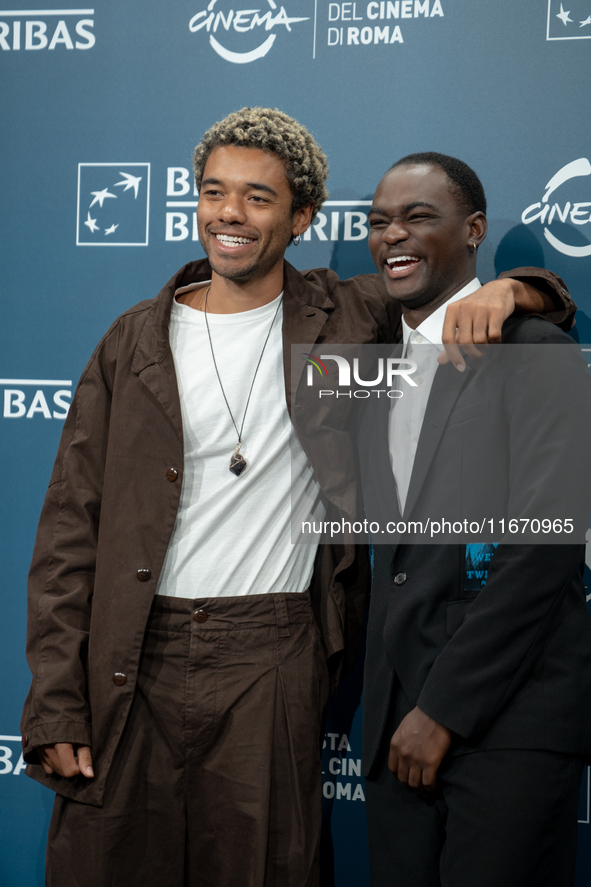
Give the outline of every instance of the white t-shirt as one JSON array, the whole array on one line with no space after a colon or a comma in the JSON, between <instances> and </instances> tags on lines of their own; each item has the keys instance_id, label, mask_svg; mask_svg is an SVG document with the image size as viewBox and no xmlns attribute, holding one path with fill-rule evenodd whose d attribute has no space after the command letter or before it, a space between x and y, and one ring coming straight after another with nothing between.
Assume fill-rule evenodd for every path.
<instances>
[{"instance_id":1,"label":"white t-shirt","mask_svg":"<svg viewBox=\"0 0 591 887\"><path fill-rule=\"evenodd\" d=\"M236 447L237 436L216 375L203 312L177 302L173 303L169 335L177 376L182 411L185 463L180 505L157 589L158 594L186 598L232 596L277 592L301 592L309 586L317 544L292 544L290 531L292 470L290 445L295 448L299 484L319 499L319 491L311 468L293 435L285 398L282 332L282 297L254 310L232 314L206 314L221 382L236 423L240 429L255 369L272 321L273 325L255 380L243 428L241 453L248 465L239 478L229 471L230 459Z\"/></svg>"}]
</instances>

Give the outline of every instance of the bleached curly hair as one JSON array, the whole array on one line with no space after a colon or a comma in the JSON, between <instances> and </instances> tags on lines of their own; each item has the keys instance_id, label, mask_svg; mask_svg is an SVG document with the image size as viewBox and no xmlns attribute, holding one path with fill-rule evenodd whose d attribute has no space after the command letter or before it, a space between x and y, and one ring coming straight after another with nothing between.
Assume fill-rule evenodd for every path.
<instances>
[{"instance_id":1,"label":"bleached curly hair","mask_svg":"<svg viewBox=\"0 0 591 887\"><path fill-rule=\"evenodd\" d=\"M246 107L232 113L209 129L195 149L193 156L193 165L197 188L200 192L205 165L213 149L222 145L233 145L256 148L275 154L285 162L286 173L293 195L292 212L305 205L313 204L313 219L328 196L325 184L328 174L328 164L325 154L309 132L294 119L275 108Z\"/></svg>"}]
</instances>

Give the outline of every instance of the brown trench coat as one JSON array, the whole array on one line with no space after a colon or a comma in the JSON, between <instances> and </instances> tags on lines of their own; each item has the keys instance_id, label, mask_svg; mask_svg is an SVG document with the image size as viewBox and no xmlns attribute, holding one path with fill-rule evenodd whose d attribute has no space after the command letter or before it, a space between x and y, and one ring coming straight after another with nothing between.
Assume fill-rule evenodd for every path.
<instances>
[{"instance_id":1,"label":"brown trench coat","mask_svg":"<svg viewBox=\"0 0 591 887\"><path fill-rule=\"evenodd\" d=\"M134 691L145 628L179 504L183 470L183 441L180 402L167 331L175 289L212 276L206 260L184 266L153 300L143 301L120 316L103 337L82 375L65 426L40 521L30 574L27 654L33 677L22 719L23 745L28 775L65 796L100 807L109 769L127 718ZM301 274L286 262L283 331L287 407L292 414L290 344L393 341L399 330L399 307L386 297L376 274L342 282L327 268ZM367 552L350 546L319 546L311 592L314 610L335 680L343 664L344 651L355 654L369 579ZM47 776L38 762L36 747L57 742L92 745L95 779ZM512 276L537 276L536 285L551 288L565 308L552 319L569 325L573 306L560 280L536 269L521 269ZM337 445L347 446L347 406L342 402L330 418ZM336 495L338 480L325 490L326 495L341 510L354 512L355 489Z\"/></svg>"}]
</instances>

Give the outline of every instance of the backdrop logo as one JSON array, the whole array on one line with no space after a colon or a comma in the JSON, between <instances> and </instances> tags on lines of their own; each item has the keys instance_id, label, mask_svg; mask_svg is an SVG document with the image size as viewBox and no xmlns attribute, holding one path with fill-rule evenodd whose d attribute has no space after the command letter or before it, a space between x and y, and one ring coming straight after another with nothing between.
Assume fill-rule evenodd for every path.
<instances>
[{"instance_id":1,"label":"backdrop logo","mask_svg":"<svg viewBox=\"0 0 591 887\"><path fill-rule=\"evenodd\" d=\"M565 224L569 222L576 227L591 224L591 201L579 202L564 201L551 203L550 198L558 188L567 184L570 180L591 175L591 162L586 158L580 158L563 166L549 181L541 201L531 205L522 214L522 223L526 225L538 222L544 226L544 235L548 242L558 251L565 255L572 257L585 257L591 255L591 244L580 246L573 245L565 241L566 233L561 233L560 238L551 232L548 226L555 222Z\"/></svg>"},{"instance_id":2,"label":"backdrop logo","mask_svg":"<svg viewBox=\"0 0 591 887\"><path fill-rule=\"evenodd\" d=\"M149 217L150 163L79 163L78 168L77 228L76 244L83 246L148 246Z\"/></svg>"},{"instance_id":3,"label":"backdrop logo","mask_svg":"<svg viewBox=\"0 0 591 887\"><path fill-rule=\"evenodd\" d=\"M239 64L249 63L266 56L273 45L279 31L292 32L292 25L307 21L310 17L290 17L282 4L279 8L275 0L266 0L269 9L231 9L224 11L215 8L218 0L210 0L207 8L195 14L189 21L190 32L197 32L204 29L209 35L209 43L216 53L228 62Z\"/></svg>"},{"instance_id":4,"label":"backdrop logo","mask_svg":"<svg viewBox=\"0 0 591 887\"><path fill-rule=\"evenodd\" d=\"M3 51L56 49L77 50L91 49L95 44L94 19L87 16L94 16L94 9L42 9L38 10L0 10L0 47Z\"/></svg>"},{"instance_id":5,"label":"backdrop logo","mask_svg":"<svg viewBox=\"0 0 591 887\"><path fill-rule=\"evenodd\" d=\"M20 735L0 735L0 776L7 775L13 775L17 776L24 772L26 765L23 759Z\"/></svg>"},{"instance_id":6,"label":"backdrop logo","mask_svg":"<svg viewBox=\"0 0 591 887\"><path fill-rule=\"evenodd\" d=\"M323 771L323 795L326 800L365 801L361 773L361 759L355 756L347 734L343 733L327 732L324 739L322 761Z\"/></svg>"},{"instance_id":7,"label":"backdrop logo","mask_svg":"<svg viewBox=\"0 0 591 887\"><path fill-rule=\"evenodd\" d=\"M352 200L329 200L324 203L313 224L307 229L302 238L304 242L323 243L366 240L369 232L367 212L359 208L371 206L372 200L350 199ZM165 231L165 241L178 242L189 239L195 242L199 240L196 214L198 197L192 174L187 167L167 167L167 177Z\"/></svg>"},{"instance_id":8,"label":"backdrop logo","mask_svg":"<svg viewBox=\"0 0 591 887\"><path fill-rule=\"evenodd\" d=\"M67 416L72 395L72 380L26 379L6 379L0 379L0 385L3 389L3 419L17 419L22 418L33 419L39 417L46 419L59 419L64 420Z\"/></svg>"},{"instance_id":9,"label":"backdrop logo","mask_svg":"<svg viewBox=\"0 0 591 887\"><path fill-rule=\"evenodd\" d=\"M591 39L591 5L589 0L569 0L565 2L561 0L548 0L547 29L546 40L566 40Z\"/></svg>"},{"instance_id":10,"label":"backdrop logo","mask_svg":"<svg viewBox=\"0 0 591 887\"><path fill-rule=\"evenodd\" d=\"M359 47L351 52L363 51L362 47L385 45L395 46L404 43L403 31L406 36L410 33L410 20L439 19L445 17L441 0L364 0L354 0L350 1L328 2L327 14L328 26L326 45L330 47Z\"/></svg>"}]
</instances>

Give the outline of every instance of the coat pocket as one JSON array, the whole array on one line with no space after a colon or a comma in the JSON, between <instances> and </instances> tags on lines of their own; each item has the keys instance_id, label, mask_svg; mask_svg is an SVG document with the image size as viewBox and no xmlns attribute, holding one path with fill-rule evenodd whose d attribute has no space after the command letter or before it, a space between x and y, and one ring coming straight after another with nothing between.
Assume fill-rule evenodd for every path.
<instances>
[{"instance_id":1,"label":"coat pocket","mask_svg":"<svg viewBox=\"0 0 591 887\"><path fill-rule=\"evenodd\" d=\"M446 606L446 632L449 638L455 633L462 624L467 614L469 608L475 598L469 598L448 602Z\"/></svg>"},{"instance_id":2,"label":"coat pocket","mask_svg":"<svg viewBox=\"0 0 591 887\"><path fill-rule=\"evenodd\" d=\"M451 412L448 419L447 426L459 423L468 421L489 414L489 400L483 400L468 404L463 406Z\"/></svg>"}]
</instances>

